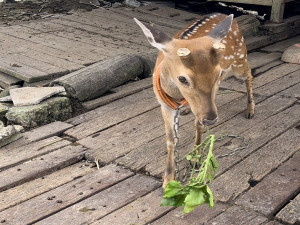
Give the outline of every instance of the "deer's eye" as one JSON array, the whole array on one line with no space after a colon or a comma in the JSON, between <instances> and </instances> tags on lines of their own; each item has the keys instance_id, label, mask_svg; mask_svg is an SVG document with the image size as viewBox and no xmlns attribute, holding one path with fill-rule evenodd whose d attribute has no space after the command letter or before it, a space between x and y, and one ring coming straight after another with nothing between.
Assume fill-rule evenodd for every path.
<instances>
[{"instance_id":1,"label":"deer's eye","mask_svg":"<svg viewBox=\"0 0 300 225\"><path fill-rule=\"evenodd\" d=\"M179 76L178 79L182 84L188 84L188 83L187 79L183 76Z\"/></svg>"}]
</instances>

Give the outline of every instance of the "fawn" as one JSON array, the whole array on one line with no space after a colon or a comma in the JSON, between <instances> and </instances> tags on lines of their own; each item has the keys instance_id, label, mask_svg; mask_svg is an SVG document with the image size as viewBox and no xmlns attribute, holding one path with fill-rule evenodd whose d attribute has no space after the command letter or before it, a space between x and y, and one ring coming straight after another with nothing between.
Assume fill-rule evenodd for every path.
<instances>
[{"instance_id":1,"label":"fawn","mask_svg":"<svg viewBox=\"0 0 300 225\"><path fill-rule=\"evenodd\" d=\"M142 23L138 20L134 18L135 22L139 25L151 45L160 50L157 58L153 76L154 92L161 106L162 115L164 120L167 139L167 151L168 155L163 185L164 188L175 177L174 149L173 136L174 138L173 121L176 110L182 105L189 105L191 110L195 116L195 126L196 130L195 139L195 146L200 144L204 126L209 126L215 124L218 119L217 108L215 102L215 97L220 81L231 72L245 80L248 97L248 101L246 115L247 118L252 118L254 114L254 101L252 88L253 84L253 77L247 61L247 51L244 39L236 21L233 20L233 15L228 16L219 13L215 13L203 17L185 28L176 34L173 38L161 31L151 26Z\"/></svg>"}]
</instances>

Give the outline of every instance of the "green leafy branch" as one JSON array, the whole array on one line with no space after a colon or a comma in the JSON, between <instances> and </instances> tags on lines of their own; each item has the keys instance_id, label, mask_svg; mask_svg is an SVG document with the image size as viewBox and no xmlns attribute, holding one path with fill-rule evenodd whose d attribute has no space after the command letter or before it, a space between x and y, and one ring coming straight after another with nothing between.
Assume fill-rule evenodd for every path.
<instances>
[{"instance_id":1,"label":"green leafy branch","mask_svg":"<svg viewBox=\"0 0 300 225\"><path fill-rule=\"evenodd\" d=\"M210 207L214 207L214 201L212 192L208 185L213 179L215 175L216 171L218 167L218 163L216 159L213 154L213 148L215 140L215 135L210 135L207 130L207 136L204 142L197 146L188 154L186 158L192 164L192 169L189 181L186 185L182 185L180 181L173 180L167 184L163 198L160 206L176 206L174 207L184 206L183 213L188 213L195 209L198 206L207 203ZM199 170L196 171L196 166L200 164Z\"/></svg>"}]
</instances>

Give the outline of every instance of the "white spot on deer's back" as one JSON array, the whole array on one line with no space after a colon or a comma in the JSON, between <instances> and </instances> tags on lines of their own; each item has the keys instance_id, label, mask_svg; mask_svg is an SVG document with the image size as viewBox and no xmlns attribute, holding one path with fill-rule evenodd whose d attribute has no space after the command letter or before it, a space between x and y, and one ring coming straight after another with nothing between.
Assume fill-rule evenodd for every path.
<instances>
[{"instance_id":1,"label":"white spot on deer's back","mask_svg":"<svg viewBox=\"0 0 300 225\"><path fill-rule=\"evenodd\" d=\"M227 42L227 41L223 39L221 42L224 44L228 43Z\"/></svg>"},{"instance_id":2,"label":"white spot on deer's back","mask_svg":"<svg viewBox=\"0 0 300 225\"><path fill-rule=\"evenodd\" d=\"M240 41L239 46L242 46L244 44L241 42Z\"/></svg>"},{"instance_id":3,"label":"white spot on deer's back","mask_svg":"<svg viewBox=\"0 0 300 225\"><path fill-rule=\"evenodd\" d=\"M205 32L209 32L209 30L205 30Z\"/></svg>"},{"instance_id":4,"label":"white spot on deer's back","mask_svg":"<svg viewBox=\"0 0 300 225\"><path fill-rule=\"evenodd\" d=\"M242 59L244 56L244 54L241 54L239 58Z\"/></svg>"},{"instance_id":5,"label":"white spot on deer's back","mask_svg":"<svg viewBox=\"0 0 300 225\"><path fill-rule=\"evenodd\" d=\"M233 32L234 36L237 36L237 31L235 31Z\"/></svg>"}]
</instances>

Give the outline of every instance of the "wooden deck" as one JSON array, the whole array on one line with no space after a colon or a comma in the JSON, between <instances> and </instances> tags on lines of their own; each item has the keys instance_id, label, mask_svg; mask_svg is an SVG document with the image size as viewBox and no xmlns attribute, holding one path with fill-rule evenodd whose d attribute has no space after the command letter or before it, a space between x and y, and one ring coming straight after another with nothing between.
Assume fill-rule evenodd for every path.
<instances>
[{"instance_id":1,"label":"wooden deck","mask_svg":"<svg viewBox=\"0 0 300 225\"><path fill-rule=\"evenodd\" d=\"M217 202L213 210L203 205L188 215L181 215L182 208L159 207L162 196L161 177L164 169L166 156L164 129L159 107L152 91L150 78L140 81L140 88L136 88L137 92L64 122L57 122L26 132L22 138L0 150L0 225L39 224L53 225L82 224L118 224L122 225L131 224L176 224L180 225L203 224L237 225L242 224L256 225L261 224L275 225L286 224L299 224L299 204L300 178L299 174L300 126L300 65L283 63L279 58L284 47L300 41L299 36L258 50L249 54L249 59L255 75L254 91L257 105L255 117L251 120L245 119L246 98L244 85L233 77L222 83L220 93L217 98L220 120L210 131L217 135L227 134L242 136L249 146L233 155L229 154L242 143L235 139L225 139L216 143L214 152L219 158L220 167L216 178L211 186ZM194 132L192 115L181 116L180 136L181 140L180 151L183 157L192 147ZM101 168L95 168L94 160L98 160Z\"/></svg>"}]
</instances>

